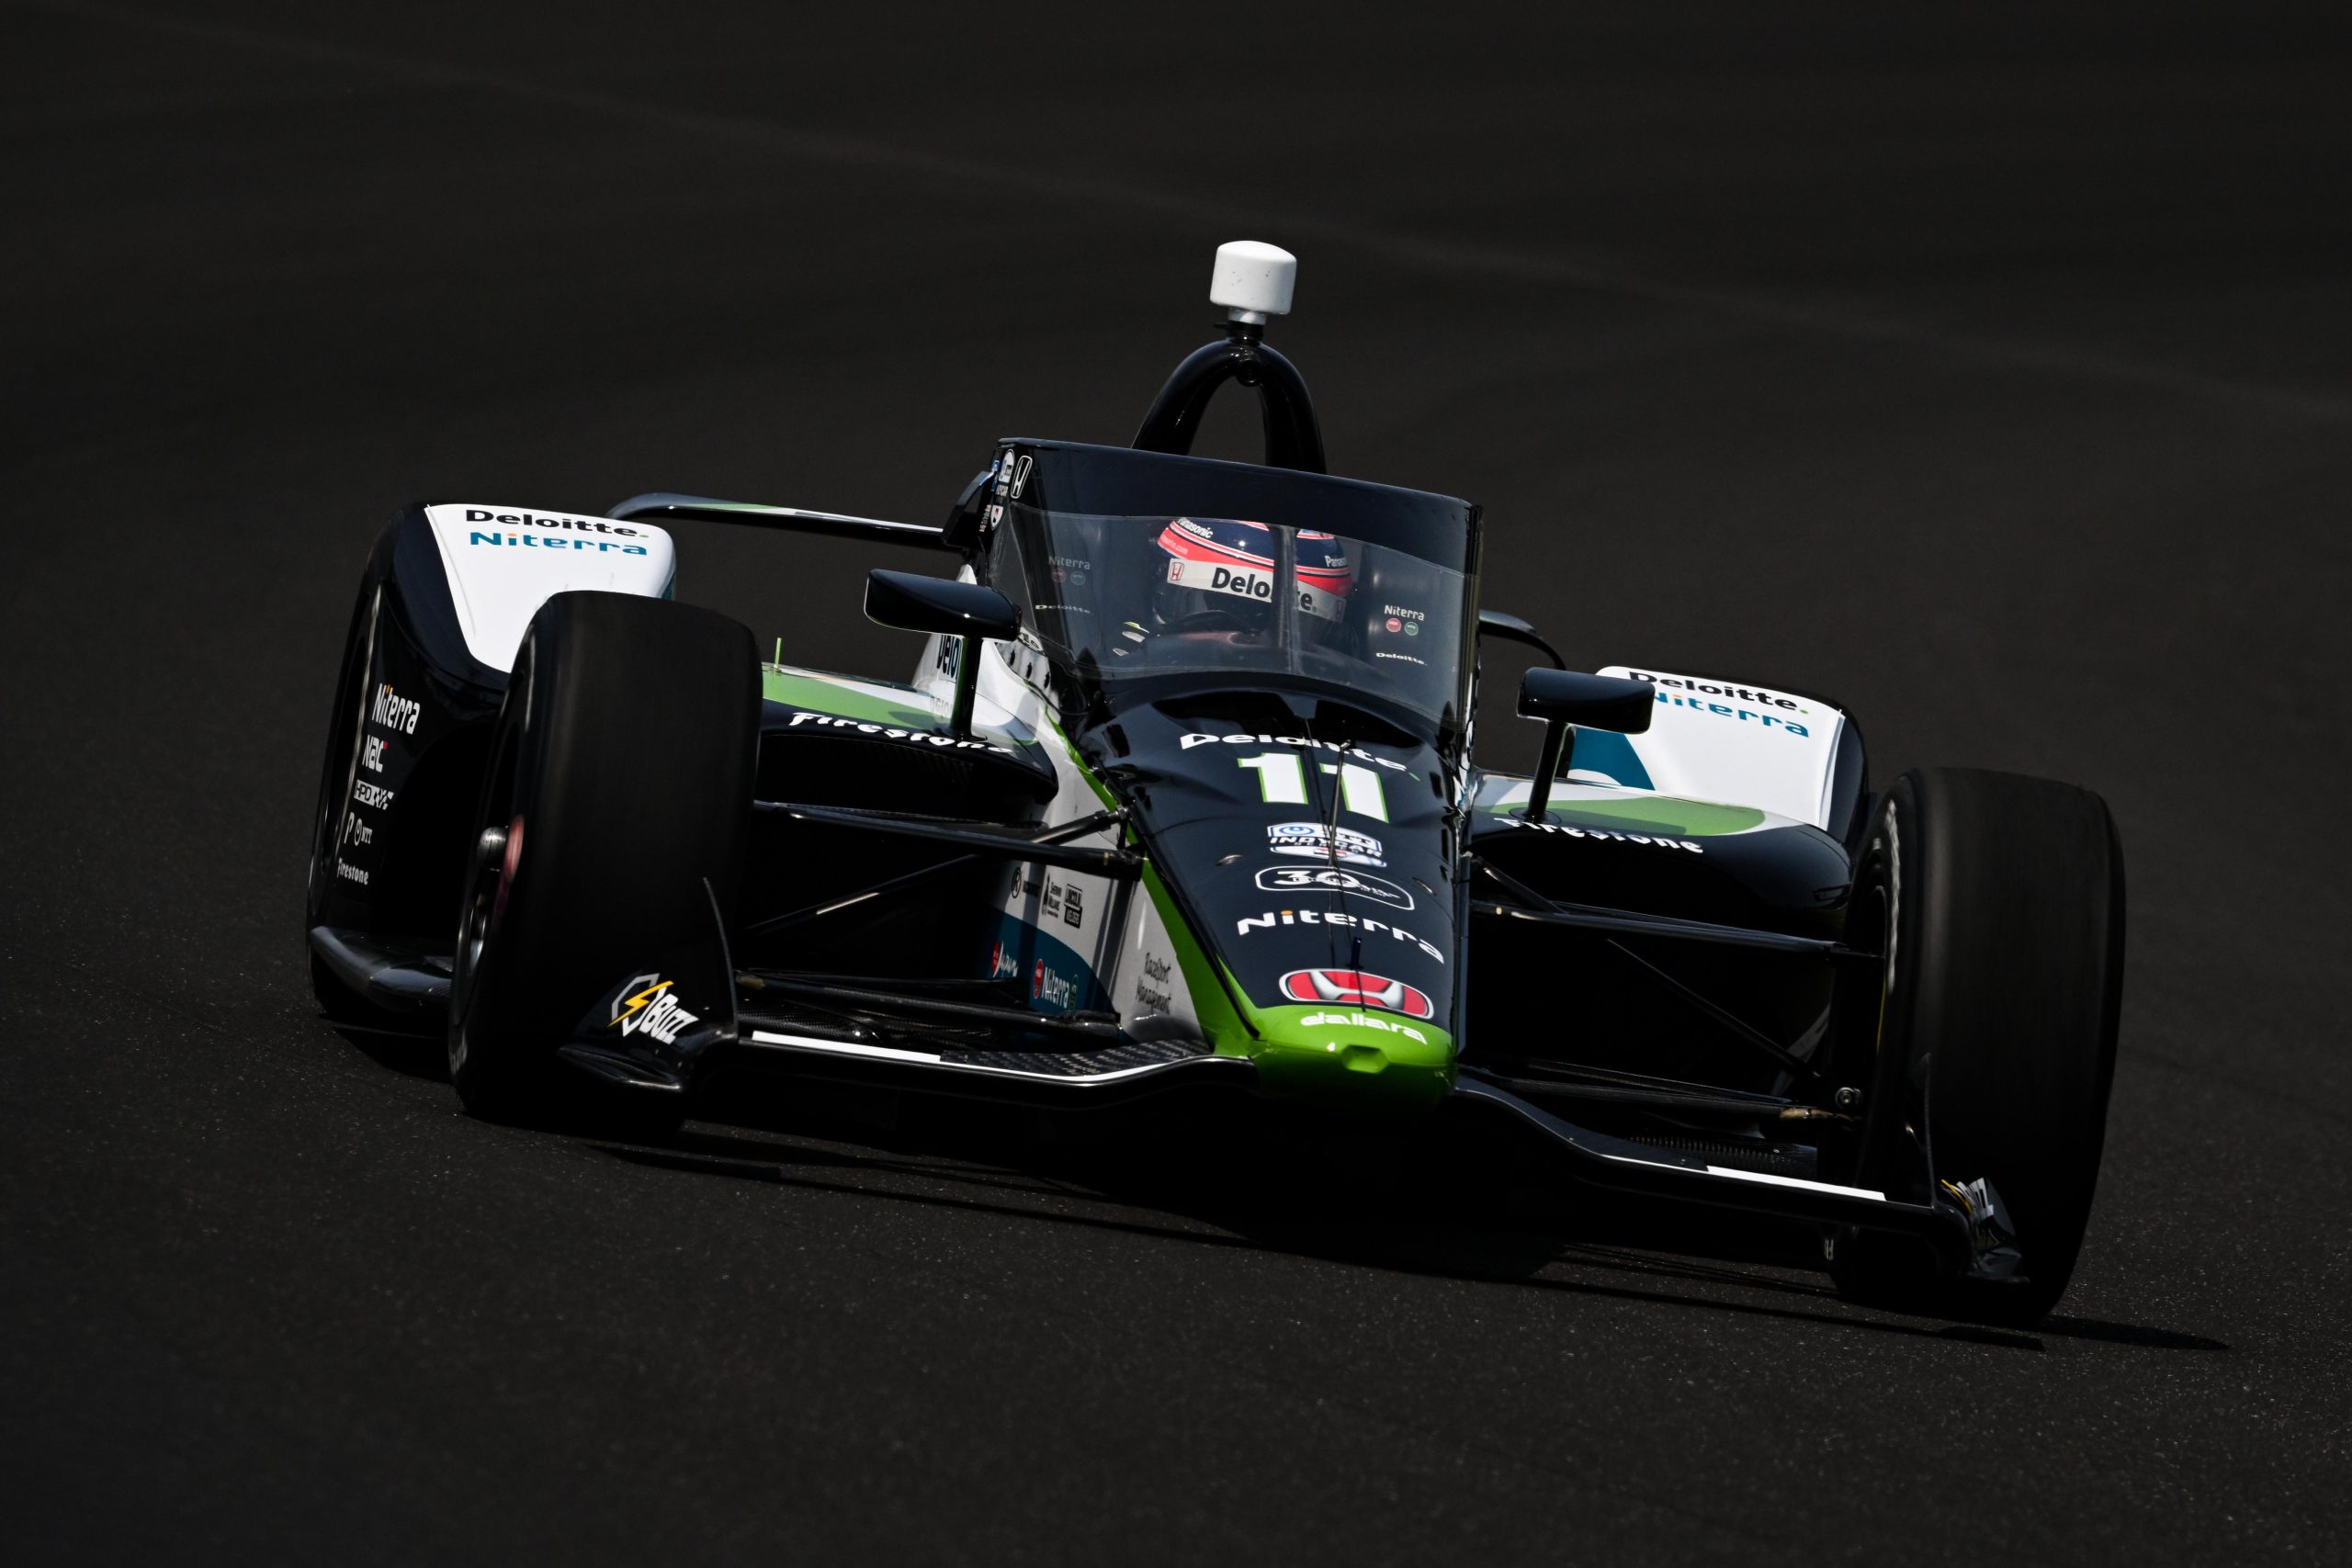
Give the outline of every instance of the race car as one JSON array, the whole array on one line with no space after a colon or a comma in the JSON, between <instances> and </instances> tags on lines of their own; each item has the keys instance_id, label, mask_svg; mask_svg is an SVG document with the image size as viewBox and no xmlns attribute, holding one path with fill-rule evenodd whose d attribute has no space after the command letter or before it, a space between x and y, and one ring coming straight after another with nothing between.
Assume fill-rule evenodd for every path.
<instances>
[{"instance_id":1,"label":"race car","mask_svg":"<svg viewBox=\"0 0 2352 1568\"><path fill-rule=\"evenodd\" d=\"M1855 718L1824 695L1677 665L1571 671L1529 622L1480 605L1481 512L1449 496L1330 476L1306 383L1264 332L1291 305L1295 259L1247 241L1219 249L1211 285L1225 327L1168 378L1129 446L1004 438L939 526L671 494L640 495L601 516L473 501L413 504L380 533L361 579L329 726L305 910L311 977L331 1019L446 1031L450 1077L469 1112L529 1123L594 1115L659 1136L744 1072L1078 1109L1215 1084L1386 1137L1442 1119L1483 1119L1542 1149L1558 1181L1815 1226L1837 1285L1857 1299L1954 1317L2025 1324L2050 1311L2075 1267L2095 1188L2116 1046L2123 952L2122 856L2109 808L2083 788L1988 771L1919 770L1874 791ZM880 681L763 660L743 624L675 600L677 519L933 548L953 571L870 573L865 615L926 639L910 681ZM1482 769L1471 746L1482 640L1532 649L1516 711L1546 728L1532 776ZM1189 455L1209 400L1229 381L1255 390L1265 427L1261 464Z\"/></svg>"}]
</instances>

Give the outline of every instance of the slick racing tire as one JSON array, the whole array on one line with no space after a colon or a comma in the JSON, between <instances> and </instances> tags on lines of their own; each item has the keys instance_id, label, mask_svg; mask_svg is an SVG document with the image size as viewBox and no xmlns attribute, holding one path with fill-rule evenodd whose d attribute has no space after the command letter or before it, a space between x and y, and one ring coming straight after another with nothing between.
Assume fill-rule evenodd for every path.
<instances>
[{"instance_id":1,"label":"slick racing tire","mask_svg":"<svg viewBox=\"0 0 2352 1568\"><path fill-rule=\"evenodd\" d=\"M459 913L449 1027L450 1076L469 1112L493 1120L541 1124L591 1122L658 1133L683 1120L683 1095L605 1085L561 1063L556 1052L605 993L649 956L710 932L715 894L722 920L731 913L752 800L759 700L757 656L748 628L716 613L658 599L581 591L551 596L526 629L494 730L480 809L475 865Z\"/></svg>"},{"instance_id":2,"label":"slick racing tire","mask_svg":"<svg viewBox=\"0 0 2352 1568\"><path fill-rule=\"evenodd\" d=\"M1976 1225L1980 1266L1964 1274L1936 1263L1924 1246L1877 1233L1843 1230L1831 1239L1831 1272L1842 1293L1874 1303L1957 1318L2025 1325L2046 1315L2065 1290L2081 1248L2100 1161L2116 1048L2124 953L2124 882L2120 846L2109 811L2098 795L2069 785L1994 771L1930 769L1904 774L1880 807L1857 872L1853 941L1877 940L1883 957L1869 994L1849 998L1877 1027L1860 1033L1875 1062L1848 1059L1841 1066L1870 1084L1856 1181L1915 1201L1963 1200L1980 1216L1988 1192L1997 1197L1997 1226Z\"/></svg>"}]
</instances>

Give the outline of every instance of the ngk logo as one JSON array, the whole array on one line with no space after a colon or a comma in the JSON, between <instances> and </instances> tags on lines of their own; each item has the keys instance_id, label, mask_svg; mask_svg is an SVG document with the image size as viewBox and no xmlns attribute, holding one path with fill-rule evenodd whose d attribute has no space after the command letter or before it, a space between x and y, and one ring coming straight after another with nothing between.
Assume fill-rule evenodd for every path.
<instances>
[{"instance_id":1,"label":"ngk logo","mask_svg":"<svg viewBox=\"0 0 2352 1568\"><path fill-rule=\"evenodd\" d=\"M1433 1016L1434 1007L1427 994L1403 982L1370 973L1345 969L1304 969L1284 974L1279 984L1283 996L1298 1002L1379 1008L1424 1021Z\"/></svg>"}]
</instances>

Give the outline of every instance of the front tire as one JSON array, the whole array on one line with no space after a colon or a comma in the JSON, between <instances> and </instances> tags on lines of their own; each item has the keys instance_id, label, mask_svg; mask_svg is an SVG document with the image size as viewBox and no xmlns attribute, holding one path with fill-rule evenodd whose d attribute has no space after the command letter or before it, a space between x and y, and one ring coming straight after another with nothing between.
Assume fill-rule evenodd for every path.
<instances>
[{"instance_id":1,"label":"front tire","mask_svg":"<svg viewBox=\"0 0 2352 1568\"><path fill-rule=\"evenodd\" d=\"M1907 773L1888 794L1867 840L1854 891L1857 922L1876 931L1884 956L1873 994L1842 998L1877 1024L1859 1032L1872 1058L1842 1064L1871 1085L1856 1181L1917 1202L1939 1195L1923 1179L1929 1167L1943 1197L1980 1180L1999 1195L2020 1279L1957 1276L1936 1267L1921 1246L1849 1230L1833 1238L1831 1271L1842 1293L1871 1303L1954 1317L2027 1325L2047 1314L2064 1291L2076 1263L2094 1196L2113 1072L2123 969L2124 890L2120 845L2107 805L2093 793L2049 781L1975 769Z\"/></svg>"},{"instance_id":2,"label":"front tire","mask_svg":"<svg viewBox=\"0 0 2352 1568\"><path fill-rule=\"evenodd\" d=\"M673 1128L683 1117L682 1096L603 1087L560 1064L556 1052L598 998L648 956L708 933L715 894L721 919L730 918L745 842L756 754L759 666L750 630L728 617L698 608L625 594L577 592L552 595L526 629L495 728L457 943L449 1030L450 1075L469 1112L487 1119L526 1122L571 1118L588 1109L642 1132Z\"/></svg>"}]
</instances>

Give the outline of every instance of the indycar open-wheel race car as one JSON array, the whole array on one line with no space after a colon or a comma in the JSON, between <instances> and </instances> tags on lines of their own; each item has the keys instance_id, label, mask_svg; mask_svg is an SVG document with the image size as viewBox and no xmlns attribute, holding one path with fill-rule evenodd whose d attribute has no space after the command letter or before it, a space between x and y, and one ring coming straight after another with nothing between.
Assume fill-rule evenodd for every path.
<instances>
[{"instance_id":1,"label":"indycar open-wheel race car","mask_svg":"<svg viewBox=\"0 0 2352 1568\"><path fill-rule=\"evenodd\" d=\"M662 493L593 517L484 502L413 505L379 537L361 583L330 723L306 908L312 983L331 1017L447 1029L452 1078L470 1111L523 1122L595 1116L659 1131L737 1068L1076 1107L1219 1082L1378 1128L1481 1116L1551 1152L1561 1181L1817 1224L1838 1285L1857 1297L1948 1315L2030 1322L2065 1289L2093 1200L2116 1043L2124 931L2120 849L2105 804L2077 787L1987 771L1916 771L1874 794L1855 721L1820 696L1673 667L1569 671L1528 623L1480 607L1479 510L1445 496L1328 476L1308 392L1262 328L1288 309L1295 263L1272 246L1223 247L1211 290L1231 324L1175 370L1129 447L1006 439L939 527ZM868 616L929 638L906 683L763 662L741 624L673 601L675 518L935 547L959 563L953 579L873 572ZM1533 777L1484 772L1469 755L1480 638L1534 648L1518 710L1548 727ZM1209 399L1228 379L1255 389L1265 419L1262 466L1188 456Z\"/></svg>"}]
</instances>

